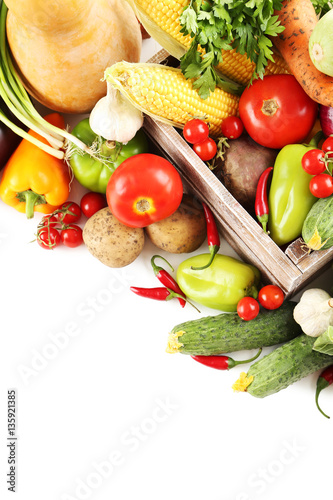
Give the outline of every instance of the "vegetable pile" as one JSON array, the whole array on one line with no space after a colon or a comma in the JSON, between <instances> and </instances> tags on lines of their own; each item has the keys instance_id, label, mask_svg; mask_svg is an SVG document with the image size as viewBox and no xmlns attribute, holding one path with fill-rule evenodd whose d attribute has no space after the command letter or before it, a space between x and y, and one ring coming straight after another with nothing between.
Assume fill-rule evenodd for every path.
<instances>
[{"instance_id":1,"label":"vegetable pile","mask_svg":"<svg viewBox=\"0 0 333 500\"><path fill-rule=\"evenodd\" d=\"M259 224L264 243L267 237L283 250L300 237L307 252L320 252L333 247L333 74L328 33L333 30L332 6L329 1L291 0L253 1L189 0L181 11L169 9L176 29L154 17L150 4L142 0L129 0L125 3L86 2L72 27L66 21L71 11L67 1L61 20L37 15L36 37L29 37L29 45L21 44L25 28L21 26L31 2L0 2L0 169L0 200L31 218L41 212L35 240L42 249L53 250L61 244L72 249L84 244L89 253L103 265L117 269L132 264L141 254L147 237L155 247L169 254L191 254L206 244L209 250L185 257L176 270L164 255L153 254L150 266L160 285L149 289L144 283L131 286L131 291L142 298L178 302L180 307L201 305L223 313L177 324L170 333L166 352L188 354L201 365L223 370L254 362L235 382L234 389L261 398L275 393L317 370L324 370L318 379L316 395L317 407L319 393L333 381L333 299L322 289L306 289L298 303L288 300L280 283L267 283L255 265L220 253L221 243L216 213L220 208L186 191L177 168L154 149L142 126L146 114L175 127L197 155ZM140 27L179 59L179 68L138 62L141 43ZM68 69L63 74L54 63L65 54L73 61L72 33L78 35L77 45L88 52L82 77ZM103 38L105 26L99 32L84 11L90 7L98 10L98 18L107 24L113 45ZM89 112L69 133L62 112L83 113ZM257 355L238 361L224 354L245 349L258 349ZM93 32L102 57L89 59L89 41ZM33 106L32 96L48 106L52 113L42 117ZM45 60L38 54L39 65L34 66L31 44L50 52ZM72 183L76 183L86 191L78 203L71 198ZM61 33L61 44L50 46L50 24L54 23L54 37ZM264 347L280 345L269 354L258 359ZM41 1L31 1L36 12L43 8ZM17 9L24 9L18 23Z\"/></svg>"}]
</instances>

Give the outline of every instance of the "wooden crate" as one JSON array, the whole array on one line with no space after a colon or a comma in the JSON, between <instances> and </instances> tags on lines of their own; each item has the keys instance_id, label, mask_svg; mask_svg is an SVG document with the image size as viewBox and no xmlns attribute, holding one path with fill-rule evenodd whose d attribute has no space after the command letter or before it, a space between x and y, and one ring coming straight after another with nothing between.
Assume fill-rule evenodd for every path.
<instances>
[{"instance_id":1,"label":"wooden crate","mask_svg":"<svg viewBox=\"0 0 333 500\"><path fill-rule=\"evenodd\" d=\"M244 260L253 264L261 271L264 282L276 284L282 288L287 296L293 295L327 268L333 260L333 247L327 250L308 253L301 238L293 242L283 251L278 247L253 218L236 200L206 165L193 151L176 129L146 115L144 125L145 131L160 152L173 163L181 174L187 187L200 199L206 202L212 210L216 218L221 235ZM176 61L164 50L160 50L149 62L175 65Z\"/></svg>"}]
</instances>

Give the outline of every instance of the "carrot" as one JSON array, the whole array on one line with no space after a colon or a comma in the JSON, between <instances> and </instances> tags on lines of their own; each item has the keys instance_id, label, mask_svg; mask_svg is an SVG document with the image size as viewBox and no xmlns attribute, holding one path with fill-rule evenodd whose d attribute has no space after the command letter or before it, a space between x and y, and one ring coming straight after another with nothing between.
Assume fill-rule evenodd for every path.
<instances>
[{"instance_id":1,"label":"carrot","mask_svg":"<svg viewBox=\"0 0 333 500\"><path fill-rule=\"evenodd\" d=\"M309 42L310 36L317 22L317 17L313 6L311 0L284 0L282 9L274 12L278 17L281 24L285 29L278 36L272 37L272 42L279 51L287 63L291 72L303 88L306 93L315 101L323 105L329 106L333 106L333 78L322 73L314 66L310 58L309 51Z\"/></svg>"}]
</instances>

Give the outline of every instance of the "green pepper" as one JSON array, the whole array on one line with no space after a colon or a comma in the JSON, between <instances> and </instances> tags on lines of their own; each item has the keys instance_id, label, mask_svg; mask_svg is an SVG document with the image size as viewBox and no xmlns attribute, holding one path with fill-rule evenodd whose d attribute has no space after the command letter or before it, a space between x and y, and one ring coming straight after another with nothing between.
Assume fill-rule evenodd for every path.
<instances>
[{"instance_id":1,"label":"green pepper","mask_svg":"<svg viewBox=\"0 0 333 500\"><path fill-rule=\"evenodd\" d=\"M177 269L177 281L180 288L187 297L207 307L227 312L236 312L238 302L245 296L258 297L258 287L260 280L260 272L256 267L229 256L217 254L209 267L202 270L195 270L191 267L201 267L206 263L211 255L206 253L192 257L182 262Z\"/></svg>"},{"instance_id":2,"label":"green pepper","mask_svg":"<svg viewBox=\"0 0 333 500\"><path fill-rule=\"evenodd\" d=\"M281 246L289 243L301 235L303 223L311 207L315 203L316 199L310 192L309 185L312 176L304 171L301 164L302 157L309 150L316 148L319 136L315 136L309 145L297 144L288 145L282 148L276 158L273 170L273 175L268 198L269 208L269 228L270 236L277 245Z\"/></svg>"},{"instance_id":3,"label":"green pepper","mask_svg":"<svg viewBox=\"0 0 333 500\"><path fill-rule=\"evenodd\" d=\"M109 180L112 174L119 165L126 159L137 154L145 153L149 152L148 141L143 129L140 129L132 140L125 144L114 141L108 141L94 133L90 127L88 117L78 123L73 130L72 134L77 137L87 145L92 146L96 153L96 157L93 157L86 153L84 155L78 148L74 147L73 152L70 158L70 165L73 171L75 177L81 185L95 192L106 193L106 188Z\"/></svg>"}]
</instances>

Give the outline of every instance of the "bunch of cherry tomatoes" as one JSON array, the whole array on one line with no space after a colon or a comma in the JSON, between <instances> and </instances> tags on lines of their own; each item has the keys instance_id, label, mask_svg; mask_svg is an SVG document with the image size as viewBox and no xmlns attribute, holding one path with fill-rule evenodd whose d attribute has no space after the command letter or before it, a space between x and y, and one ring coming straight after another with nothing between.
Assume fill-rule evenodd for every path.
<instances>
[{"instance_id":1,"label":"bunch of cherry tomatoes","mask_svg":"<svg viewBox=\"0 0 333 500\"><path fill-rule=\"evenodd\" d=\"M321 149L312 149L307 151L302 158L302 167L308 174L313 175L309 183L309 189L314 196L318 198L325 198L331 196L333 192L332 161L333 163L333 136L329 136L323 143Z\"/></svg>"},{"instance_id":2,"label":"bunch of cherry tomatoes","mask_svg":"<svg viewBox=\"0 0 333 500\"><path fill-rule=\"evenodd\" d=\"M217 144L209 135L209 128L207 123L200 119L195 118L188 121L185 125L183 131L183 136L186 141L192 145L194 151L202 161L209 161L213 159L217 152ZM235 116L228 116L221 124L221 134L228 139L237 139L242 134L244 127L241 119Z\"/></svg>"},{"instance_id":3,"label":"bunch of cherry tomatoes","mask_svg":"<svg viewBox=\"0 0 333 500\"><path fill-rule=\"evenodd\" d=\"M80 205L69 200L58 208L52 213L43 217L38 225L36 238L39 245L44 249L53 249L62 243L65 247L74 248L80 246L83 242L82 229L78 224L83 214L88 218L98 211L106 206L106 197L99 193L88 192L81 198Z\"/></svg>"},{"instance_id":4,"label":"bunch of cherry tomatoes","mask_svg":"<svg viewBox=\"0 0 333 500\"><path fill-rule=\"evenodd\" d=\"M271 310L277 309L283 304L284 300L284 293L281 288L275 285L267 285L260 289L257 300L252 297L245 297L240 300L237 305L237 312L240 318L246 321L254 319L259 313L260 305L266 309Z\"/></svg>"}]
</instances>

